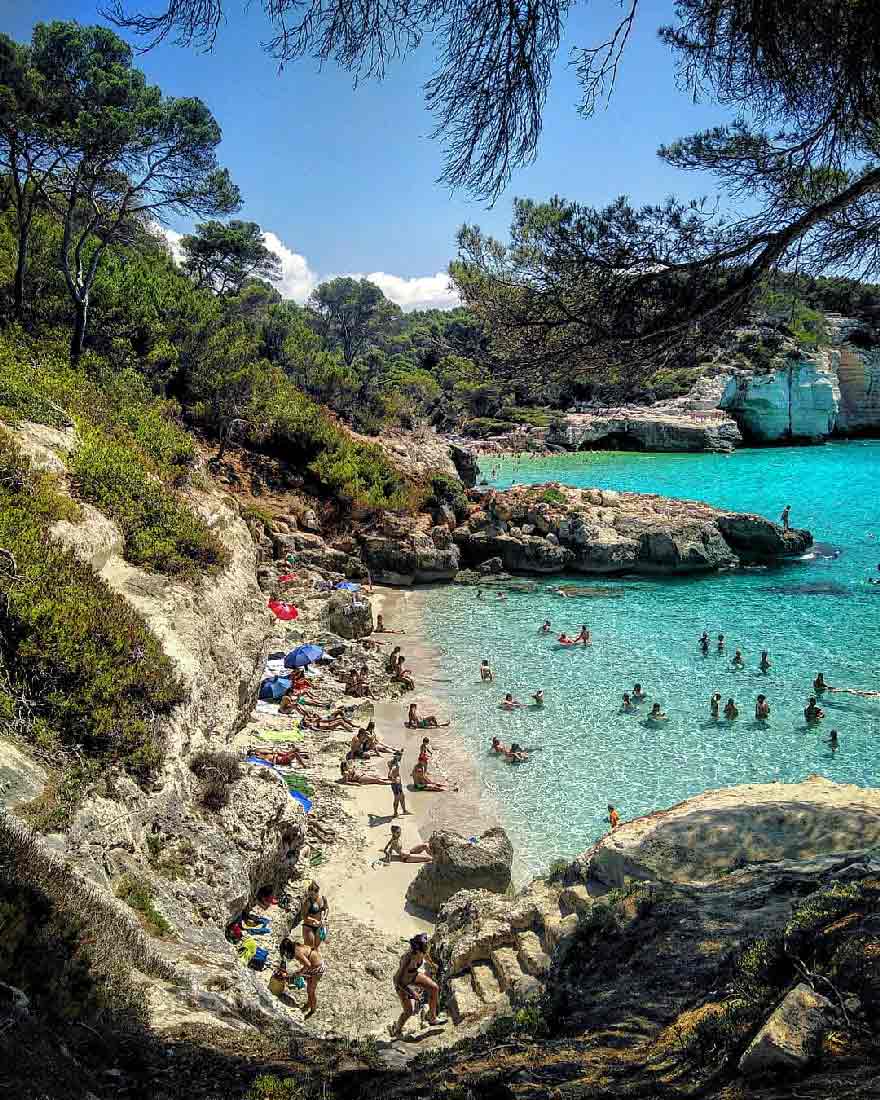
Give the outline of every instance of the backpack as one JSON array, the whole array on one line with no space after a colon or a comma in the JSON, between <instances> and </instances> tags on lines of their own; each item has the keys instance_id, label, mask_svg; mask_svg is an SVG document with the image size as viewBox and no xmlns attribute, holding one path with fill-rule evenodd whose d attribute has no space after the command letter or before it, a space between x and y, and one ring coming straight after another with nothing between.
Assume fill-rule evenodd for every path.
<instances>
[{"instance_id":1,"label":"backpack","mask_svg":"<svg viewBox=\"0 0 880 1100\"><path fill-rule=\"evenodd\" d=\"M261 971L265 969L269 956L269 952L267 948L262 947L258 947L251 958L248 964L251 969Z\"/></svg>"},{"instance_id":2,"label":"backpack","mask_svg":"<svg viewBox=\"0 0 880 1100\"><path fill-rule=\"evenodd\" d=\"M241 941L243 933L242 925L240 919L228 923L225 932L226 939L230 942L238 944Z\"/></svg>"}]
</instances>

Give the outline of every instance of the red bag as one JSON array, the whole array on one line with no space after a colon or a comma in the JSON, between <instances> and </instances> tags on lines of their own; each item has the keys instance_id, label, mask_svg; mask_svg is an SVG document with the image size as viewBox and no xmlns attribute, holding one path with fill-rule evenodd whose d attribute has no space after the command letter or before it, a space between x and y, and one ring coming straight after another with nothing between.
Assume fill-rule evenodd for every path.
<instances>
[{"instance_id":1,"label":"red bag","mask_svg":"<svg viewBox=\"0 0 880 1100\"><path fill-rule=\"evenodd\" d=\"M297 575L292 573L281 575L278 579L279 583L288 583L297 579Z\"/></svg>"},{"instance_id":2,"label":"red bag","mask_svg":"<svg viewBox=\"0 0 880 1100\"><path fill-rule=\"evenodd\" d=\"M273 599L268 600L268 608L282 621L288 621L298 618L298 613L297 609L288 603Z\"/></svg>"}]
</instances>

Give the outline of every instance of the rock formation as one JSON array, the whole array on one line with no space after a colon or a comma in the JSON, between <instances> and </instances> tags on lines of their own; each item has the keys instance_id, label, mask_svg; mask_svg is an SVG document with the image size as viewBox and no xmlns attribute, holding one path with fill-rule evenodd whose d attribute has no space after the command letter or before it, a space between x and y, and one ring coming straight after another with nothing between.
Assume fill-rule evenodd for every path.
<instances>
[{"instance_id":1,"label":"rock formation","mask_svg":"<svg viewBox=\"0 0 880 1100\"><path fill-rule=\"evenodd\" d=\"M439 830L430 837L429 846L434 862L424 864L409 886L406 897L410 903L436 913L450 897L460 890L484 890L503 894L510 888L513 848L504 829L496 827L481 834L474 842L450 830Z\"/></svg>"},{"instance_id":2,"label":"rock formation","mask_svg":"<svg viewBox=\"0 0 880 1100\"><path fill-rule=\"evenodd\" d=\"M832 1002L801 982L789 992L761 1029L741 1058L739 1064L739 1071L747 1076L797 1072L802 1072L818 1054L822 1034L834 1024L836 1015Z\"/></svg>"},{"instance_id":3,"label":"rock formation","mask_svg":"<svg viewBox=\"0 0 880 1100\"><path fill-rule=\"evenodd\" d=\"M758 442L775 442L783 440L821 440L831 435L835 428L840 397L836 374L827 364L817 360L792 360L785 368L763 373L739 373L731 377L720 401L720 407L733 415L747 439Z\"/></svg>"},{"instance_id":4,"label":"rock formation","mask_svg":"<svg viewBox=\"0 0 880 1100\"><path fill-rule=\"evenodd\" d=\"M676 500L652 495L593 489L576 490L552 483L478 495L474 498L480 505L453 535L464 566L478 566L485 561L499 557L508 572L617 574L630 573L667 574L707 571L734 565L743 560L769 560L802 553L813 543L809 531L787 531L760 516L725 512L700 502Z\"/></svg>"},{"instance_id":5,"label":"rock formation","mask_svg":"<svg viewBox=\"0 0 880 1100\"><path fill-rule=\"evenodd\" d=\"M742 436L735 420L716 412L699 414L667 409L659 406L630 406L593 413L569 414L555 420L547 431L546 443L570 450L595 449L660 452L729 452L742 443Z\"/></svg>"}]
</instances>

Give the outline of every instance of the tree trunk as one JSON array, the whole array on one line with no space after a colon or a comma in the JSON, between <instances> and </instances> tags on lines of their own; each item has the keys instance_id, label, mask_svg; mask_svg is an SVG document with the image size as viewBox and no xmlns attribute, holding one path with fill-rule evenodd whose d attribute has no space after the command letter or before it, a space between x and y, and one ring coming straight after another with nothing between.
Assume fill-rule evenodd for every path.
<instances>
[{"instance_id":1,"label":"tree trunk","mask_svg":"<svg viewBox=\"0 0 880 1100\"><path fill-rule=\"evenodd\" d=\"M86 329L88 308L88 295L81 301L74 301L75 315L74 327L71 342L71 363L76 363L82 353Z\"/></svg>"},{"instance_id":2,"label":"tree trunk","mask_svg":"<svg viewBox=\"0 0 880 1100\"><path fill-rule=\"evenodd\" d=\"M24 321L24 286L28 259L29 225L21 225L19 229L16 268L14 282L14 314L17 321Z\"/></svg>"}]
</instances>

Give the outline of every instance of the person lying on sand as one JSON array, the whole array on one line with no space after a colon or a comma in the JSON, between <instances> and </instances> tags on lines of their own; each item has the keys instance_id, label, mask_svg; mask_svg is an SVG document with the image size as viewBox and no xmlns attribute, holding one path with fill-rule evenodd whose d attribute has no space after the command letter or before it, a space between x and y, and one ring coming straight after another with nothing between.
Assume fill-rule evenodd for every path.
<instances>
[{"instance_id":1,"label":"person lying on sand","mask_svg":"<svg viewBox=\"0 0 880 1100\"><path fill-rule=\"evenodd\" d=\"M450 790L457 791L458 787L450 787L445 784L439 783L428 778L425 765L418 761L411 772L414 787L418 791L445 792Z\"/></svg>"},{"instance_id":2,"label":"person lying on sand","mask_svg":"<svg viewBox=\"0 0 880 1100\"><path fill-rule=\"evenodd\" d=\"M289 766L295 762L302 768L307 768L309 765L306 759L308 754L302 752L293 747L285 749L262 749L252 746L247 749L247 756L256 756L274 765L284 767Z\"/></svg>"},{"instance_id":3,"label":"person lying on sand","mask_svg":"<svg viewBox=\"0 0 880 1100\"><path fill-rule=\"evenodd\" d=\"M400 825L392 825L390 839L383 849L386 864L390 862L395 857L402 862L433 862L433 857L430 853L428 844L422 843L408 850L404 849L402 845L402 831Z\"/></svg>"},{"instance_id":4,"label":"person lying on sand","mask_svg":"<svg viewBox=\"0 0 880 1100\"><path fill-rule=\"evenodd\" d=\"M385 626L383 619L383 615L381 613L377 615L376 624L374 630L375 633L393 634L405 634L406 632L400 629L392 629Z\"/></svg>"},{"instance_id":5,"label":"person lying on sand","mask_svg":"<svg viewBox=\"0 0 880 1100\"><path fill-rule=\"evenodd\" d=\"M418 707L417 703L411 703L409 706L408 716L404 726L412 729L435 728L445 727L451 725L448 720L441 724L435 715L420 716L418 712Z\"/></svg>"},{"instance_id":6,"label":"person lying on sand","mask_svg":"<svg viewBox=\"0 0 880 1100\"><path fill-rule=\"evenodd\" d=\"M341 708L335 711L330 715L325 717L309 714L302 715L301 724L302 728L320 731L329 731L344 730L348 732L354 731L356 727L346 716Z\"/></svg>"},{"instance_id":7,"label":"person lying on sand","mask_svg":"<svg viewBox=\"0 0 880 1100\"><path fill-rule=\"evenodd\" d=\"M504 699L499 705L500 708L508 711L521 708L523 704L516 700L514 698L511 693L507 693L504 698Z\"/></svg>"},{"instance_id":8,"label":"person lying on sand","mask_svg":"<svg viewBox=\"0 0 880 1100\"><path fill-rule=\"evenodd\" d=\"M344 784L361 785L391 785L392 781L390 779L380 777L368 772L356 770L354 762L347 759L340 762L340 767L341 777L339 781Z\"/></svg>"}]
</instances>

